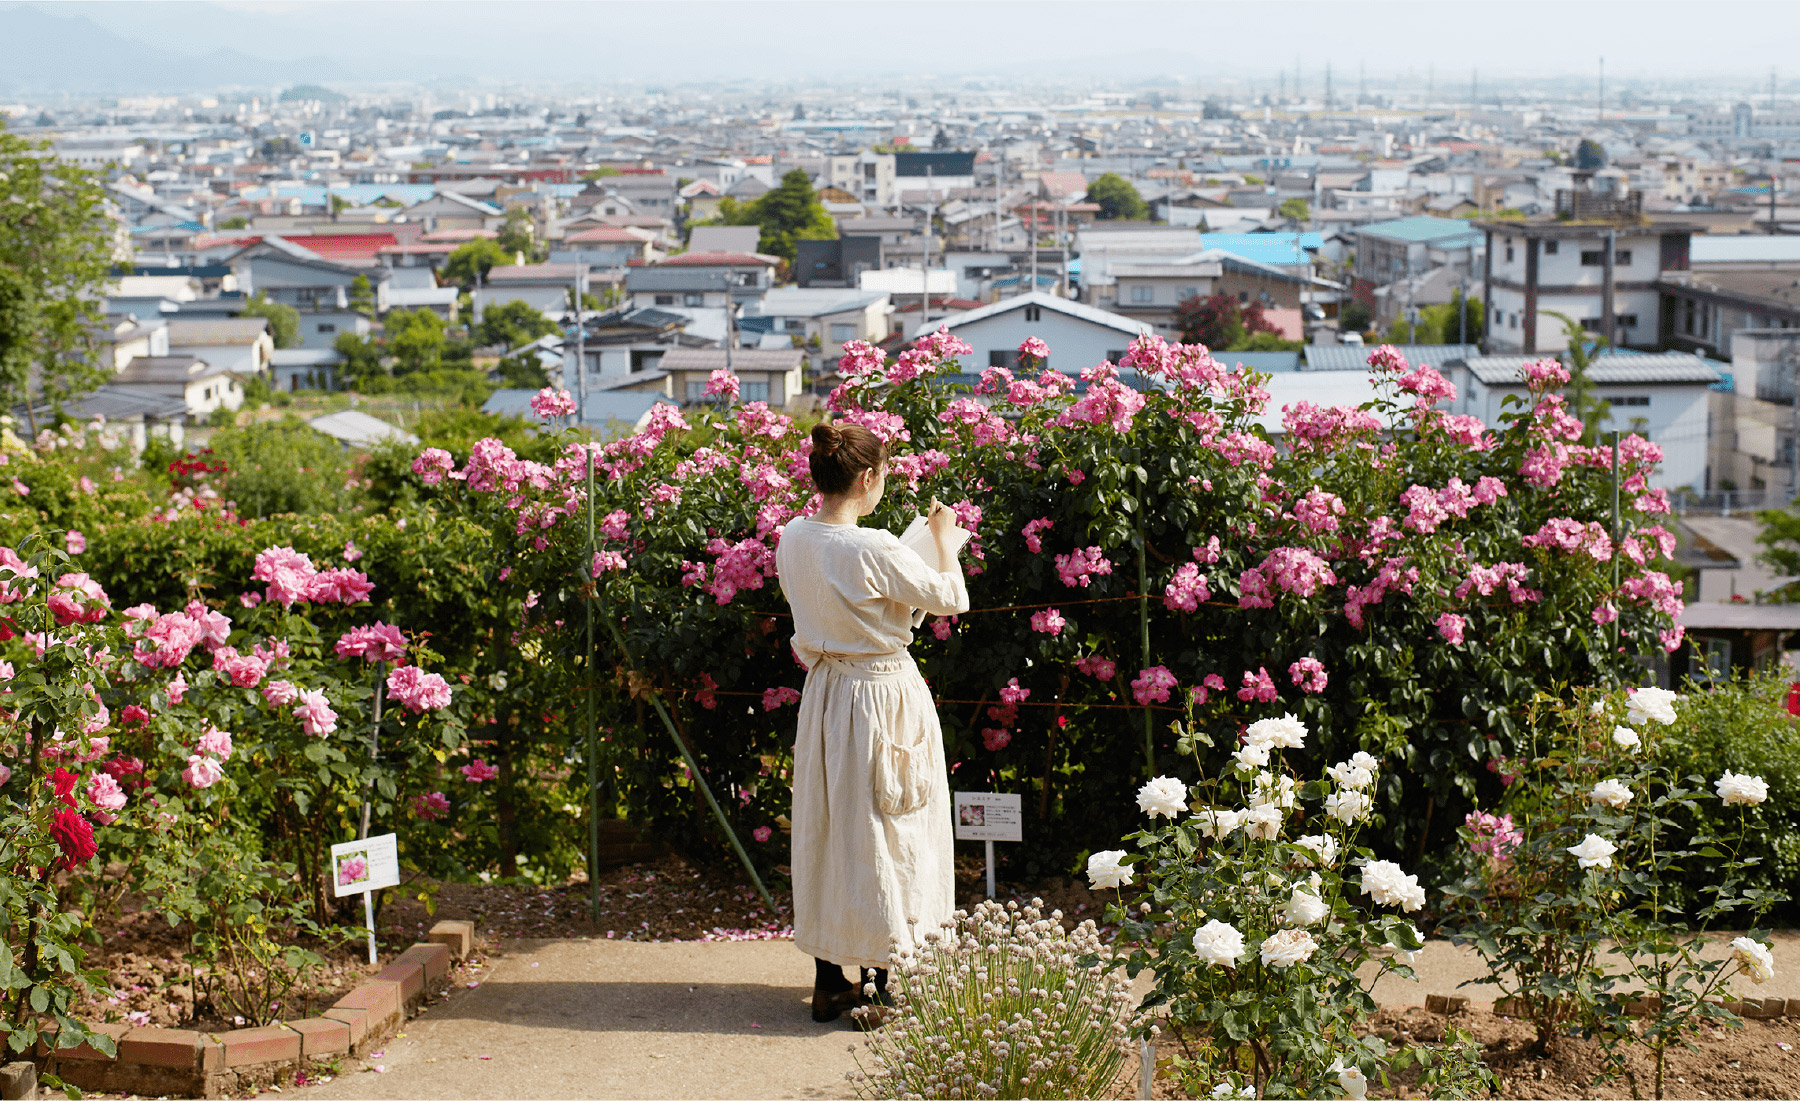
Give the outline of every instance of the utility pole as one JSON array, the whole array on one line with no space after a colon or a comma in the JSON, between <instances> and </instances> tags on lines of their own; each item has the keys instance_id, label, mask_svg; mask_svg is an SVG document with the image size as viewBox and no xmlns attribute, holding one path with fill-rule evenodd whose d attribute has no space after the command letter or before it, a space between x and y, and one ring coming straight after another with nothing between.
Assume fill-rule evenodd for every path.
<instances>
[{"instance_id":1,"label":"utility pole","mask_svg":"<svg viewBox=\"0 0 1800 1101\"><path fill-rule=\"evenodd\" d=\"M931 248L932 220L931 222L932 168L927 163L927 199L925 207L924 240L922 262L923 295L921 305L921 326L918 333L922 336L930 319L930 294L929 263Z\"/></svg>"},{"instance_id":2,"label":"utility pole","mask_svg":"<svg viewBox=\"0 0 1800 1101\"><path fill-rule=\"evenodd\" d=\"M1324 97L1324 107L1327 112L1331 111L1333 107L1332 75L1331 64L1328 59L1325 66Z\"/></svg>"},{"instance_id":3,"label":"utility pole","mask_svg":"<svg viewBox=\"0 0 1800 1101\"><path fill-rule=\"evenodd\" d=\"M585 355L585 330L582 293L580 276L581 266L577 262L573 279L573 291L576 325L577 422L585 425L585 398L587 386Z\"/></svg>"},{"instance_id":4,"label":"utility pole","mask_svg":"<svg viewBox=\"0 0 1800 1101\"><path fill-rule=\"evenodd\" d=\"M1604 91L1605 87L1604 74L1604 56L1599 57L1598 78L1597 113L1597 126L1603 124L1604 112Z\"/></svg>"}]
</instances>

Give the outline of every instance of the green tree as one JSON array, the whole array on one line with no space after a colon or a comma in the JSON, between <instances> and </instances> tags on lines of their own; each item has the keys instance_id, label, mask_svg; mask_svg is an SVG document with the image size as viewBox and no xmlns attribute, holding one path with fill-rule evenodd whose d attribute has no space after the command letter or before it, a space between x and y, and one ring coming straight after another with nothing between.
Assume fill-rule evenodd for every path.
<instances>
[{"instance_id":1,"label":"green tree","mask_svg":"<svg viewBox=\"0 0 1800 1101\"><path fill-rule=\"evenodd\" d=\"M1278 208L1278 214L1284 218L1299 222L1307 222L1310 218L1310 206L1306 200L1298 198L1290 198L1282 201Z\"/></svg>"},{"instance_id":2,"label":"green tree","mask_svg":"<svg viewBox=\"0 0 1800 1101\"><path fill-rule=\"evenodd\" d=\"M470 240L452 251L447 258L441 273L441 279L459 284L466 289L472 287L495 266L511 264L514 258L494 238L478 237Z\"/></svg>"},{"instance_id":3,"label":"green tree","mask_svg":"<svg viewBox=\"0 0 1800 1101\"><path fill-rule=\"evenodd\" d=\"M1098 204L1101 209L1099 217L1105 220L1141 220L1149 217L1149 211L1136 188L1128 181L1114 173L1109 172L1101 175L1091 184L1086 195L1086 201Z\"/></svg>"},{"instance_id":4,"label":"green tree","mask_svg":"<svg viewBox=\"0 0 1800 1101\"><path fill-rule=\"evenodd\" d=\"M393 310L384 318L384 338L387 349L394 359L395 375L435 370L441 365L446 342L445 323L437 314L426 307L412 310Z\"/></svg>"},{"instance_id":5,"label":"green tree","mask_svg":"<svg viewBox=\"0 0 1800 1101\"><path fill-rule=\"evenodd\" d=\"M483 345L499 345L511 349L556 331L556 325L535 307L521 300L516 299L503 304L490 305L484 311L478 330L478 342Z\"/></svg>"},{"instance_id":6,"label":"green tree","mask_svg":"<svg viewBox=\"0 0 1800 1101\"><path fill-rule=\"evenodd\" d=\"M1355 332L1360 333L1367 331L1373 320L1370 309L1357 301L1344 304L1339 313L1339 331L1345 333Z\"/></svg>"},{"instance_id":7,"label":"green tree","mask_svg":"<svg viewBox=\"0 0 1800 1101\"><path fill-rule=\"evenodd\" d=\"M834 239L837 235L836 226L812 187L810 178L804 170L795 168L784 175L779 186L750 203L741 204L726 196L720 203L718 219L719 224L756 225L762 229L758 249L761 253L782 257L791 264L795 257L797 240Z\"/></svg>"},{"instance_id":8,"label":"green tree","mask_svg":"<svg viewBox=\"0 0 1800 1101\"><path fill-rule=\"evenodd\" d=\"M579 175L582 180L590 182L605 178L621 176L622 172L619 168L609 165L602 165L593 169L581 172Z\"/></svg>"},{"instance_id":9,"label":"green tree","mask_svg":"<svg viewBox=\"0 0 1800 1101\"><path fill-rule=\"evenodd\" d=\"M540 246L536 238L536 226L530 212L522 206L513 206L507 210L496 240L501 249L510 254L522 254L529 262L538 262L541 258L538 254Z\"/></svg>"},{"instance_id":10,"label":"green tree","mask_svg":"<svg viewBox=\"0 0 1800 1101\"><path fill-rule=\"evenodd\" d=\"M1480 343L1484 316L1480 299L1459 296L1451 302L1423 308L1420 312L1420 322L1415 331L1415 337L1419 343ZM1463 317L1459 325L1458 312L1459 303L1462 309Z\"/></svg>"},{"instance_id":11,"label":"green tree","mask_svg":"<svg viewBox=\"0 0 1800 1101\"><path fill-rule=\"evenodd\" d=\"M373 317L376 312L376 300L372 286L367 276L359 273L353 280L348 297L348 304L350 309L366 316Z\"/></svg>"},{"instance_id":12,"label":"green tree","mask_svg":"<svg viewBox=\"0 0 1800 1101\"><path fill-rule=\"evenodd\" d=\"M105 190L99 174L50 155L48 141L21 138L0 128L0 398L7 407L32 397L33 389L55 401L101 382L105 374L94 352L90 327L101 322L100 305L111 276L113 223L104 210Z\"/></svg>"},{"instance_id":13,"label":"green tree","mask_svg":"<svg viewBox=\"0 0 1800 1101\"><path fill-rule=\"evenodd\" d=\"M334 348L344 359L343 376L353 382L384 373L381 363L382 352L378 342L354 333L342 333L335 339Z\"/></svg>"},{"instance_id":14,"label":"green tree","mask_svg":"<svg viewBox=\"0 0 1800 1101\"><path fill-rule=\"evenodd\" d=\"M1576 168L1582 170L1596 170L1606 166L1607 160L1604 148L1594 139L1584 139L1578 144L1575 154Z\"/></svg>"},{"instance_id":15,"label":"green tree","mask_svg":"<svg viewBox=\"0 0 1800 1101\"><path fill-rule=\"evenodd\" d=\"M298 310L293 307L272 301L260 293L249 299L239 315L245 317L259 317L268 321L274 345L277 349L296 348L300 342L299 330L300 318Z\"/></svg>"},{"instance_id":16,"label":"green tree","mask_svg":"<svg viewBox=\"0 0 1800 1101\"><path fill-rule=\"evenodd\" d=\"M330 213L334 215L343 210L350 209L355 205L353 201L344 196L336 194L329 194L328 199Z\"/></svg>"},{"instance_id":17,"label":"green tree","mask_svg":"<svg viewBox=\"0 0 1800 1101\"><path fill-rule=\"evenodd\" d=\"M218 221L217 228L221 230L242 229L248 226L248 218L242 215L236 215Z\"/></svg>"}]
</instances>

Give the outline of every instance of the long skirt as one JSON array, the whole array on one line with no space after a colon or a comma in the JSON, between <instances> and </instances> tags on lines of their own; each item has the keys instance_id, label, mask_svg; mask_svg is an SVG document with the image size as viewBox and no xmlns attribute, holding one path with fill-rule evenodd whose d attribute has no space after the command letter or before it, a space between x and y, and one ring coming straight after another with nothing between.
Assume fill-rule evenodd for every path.
<instances>
[{"instance_id":1,"label":"long skirt","mask_svg":"<svg viewBox=\"0 0 1800 1101\"><path fill-rule=\"evenodd\" d=\"M910 948L951 919L955 907L952 815L940 724L929 691L910 656L903 651L874 658L822 657L808 674L799 708L793 779L792 856L796 947L811 956L845 966L887 967L892 953Z\"/></svg>"}]
</instances>

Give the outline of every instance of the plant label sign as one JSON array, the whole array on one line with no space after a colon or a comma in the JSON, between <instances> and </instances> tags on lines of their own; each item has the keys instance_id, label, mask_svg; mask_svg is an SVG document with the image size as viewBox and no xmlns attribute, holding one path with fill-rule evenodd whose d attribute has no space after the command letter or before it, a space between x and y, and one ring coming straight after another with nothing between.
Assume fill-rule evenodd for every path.
<instances>
[{"instance_id":1,"label":"plant label sign","mask_svg":"<svg viewBox=\"0 0 1800 1101\"><path fill-rule=\"evenodd\" d=\"M954 792L955 839L962 840L1001 841L1022 842L1022 795L1016 794L986 792Z\"/></svg>"},{"instance_id":2,"label":"plant label sign","mask_svg":"<svg viewBox=\"0 0 1800 1101\"><path fill-rule=\"evenodd\" d=\"M330 848L335 898L399 885L400 879L397 852L396 834L388 834L334 845Z\"/></svg>"}]
</instances>

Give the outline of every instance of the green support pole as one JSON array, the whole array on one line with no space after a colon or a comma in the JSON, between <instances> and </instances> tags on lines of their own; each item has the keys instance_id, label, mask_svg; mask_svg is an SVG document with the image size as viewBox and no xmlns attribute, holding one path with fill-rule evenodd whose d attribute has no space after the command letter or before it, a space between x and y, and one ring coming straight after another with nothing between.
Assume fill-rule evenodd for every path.
<instances>
[{"instance_id":1,"label":"green support pole","mask_svg":"<svg viewBox=\"0 0 1800 1101\"><path fill-rule=\"evenodd\" d=\"M1613 589L1616 594L1619 584L1619 555L1618 548L1621 533L1619 463L1620 452L1619 433L1616 428L1612 434L1611 476L1612 480L1612 501L1611 534L1613 549L1611 568ZM1613 622L1614 647L1615 653L1621 640L1619 620L1615 618Z\"/></svg>"},{"instance_id":2,"label":"green support pole","mask_svg":"<svg viewBox=\"0 0 1800 1101\"><path fill-rule=\"evenodd\" d=\"M1138 581L1140 613L1141 669L1151 665L1145 539L1140 529L1137 550ZM1144 740L1147 768L1147 778L1154 779L1157 770L1154 757L1153 718L1151 709L1147 703L1143 711Z\"/></svg>"},{"instance_id":3,"label":"green support pole","mask_svg":"<svg viewBox=\"0 0 1800 1101\"><path fill-rule=\"evenodd\" d=\"M651 689L648 694L651 703L680 751L692 777L765 902L771 915L777 912L774 902L742 844L710 789L696 761L678 732L657 691ZM623 634L615 621L608 615L606 622L621 655L621 661L626 661L629 670L628 652Z\"/></svg>"},{"instance_id":4,"label":"green support pole","mask_svg":"<svg viewBox=\"0 0 1800 1101\"><path fill-rule=\"evenodd\" d=\"M595 658L593 612L594 596L585 602L586 620L586 656L585 661L587 728L586 762L589 793L589 837L588 870L590 878L590 902L591 920L597 924L600 910L600 893L597 870L599 846L599 785L597 764L598 748L596 706L597 680L594 672ZM586 485L587 493L586 516L588 553L590 564L596 553L594 507L594 460L591 446L586 448ZM600 581L596 577L593 581L597 591Z\"/></svg>"}]
</instances>

